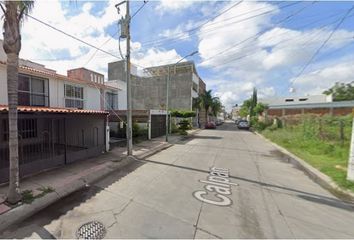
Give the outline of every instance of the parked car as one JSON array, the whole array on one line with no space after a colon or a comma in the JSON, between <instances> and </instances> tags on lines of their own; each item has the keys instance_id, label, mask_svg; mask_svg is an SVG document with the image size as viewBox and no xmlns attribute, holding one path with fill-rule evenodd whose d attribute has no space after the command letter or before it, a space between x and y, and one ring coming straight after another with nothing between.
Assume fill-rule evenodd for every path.
<instances>
[{"instance_id":1,"label":"parked car","mask_svg":"<svg viewBox=\"0 0 354 240\"><path fill-rule=\"evenodd\" d=\"M215 123L217 126L221 125L225 122L221 119L217 119Z\"/></svg>"},{"instance_id":2,"label":"parked car","mask_svg":"<svg viewBox=\"0 0 354 240\"><path fill-rule=\"evenodd\" d=\"M205 125L205 129L216 129L216 124L215 123L210 121L211 122L207 122Z\"/></svg>"},{"instance_id":3,"label":"parked car","mask_svg":"<svg viewBox=\"0 0 354 240\"><path fill-rule=\"evenodd\" d=\"M246 120L239 120L237 125L238 129L244 129L249 130L250 126L248 121Z\"/></svg>"}]
</instances>

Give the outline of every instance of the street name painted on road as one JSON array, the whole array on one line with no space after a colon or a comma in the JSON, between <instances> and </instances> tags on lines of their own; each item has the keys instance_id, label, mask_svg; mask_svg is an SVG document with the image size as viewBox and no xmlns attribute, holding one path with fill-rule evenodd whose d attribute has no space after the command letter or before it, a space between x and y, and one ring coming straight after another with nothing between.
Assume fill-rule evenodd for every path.
<instances>
[{"instance_id":1,"label":"street name painted on road","mask_svg":"<svg viewBox=\"0 0 354 240\"><path fill-rule=\"evenodd\" d=\"M238 184L230 182L229 177L229 170L227 169L211 167L209 176L207 177L207 181L203 180L199 180L199 182L208 184L203 187L207 191L202 190L193 192L193 195L195 198L203 202L219 206L228 206L232 205L232 200L227 196L232 194L231 189L231 185L238 186Z\"/></svg>"}]
</instances>

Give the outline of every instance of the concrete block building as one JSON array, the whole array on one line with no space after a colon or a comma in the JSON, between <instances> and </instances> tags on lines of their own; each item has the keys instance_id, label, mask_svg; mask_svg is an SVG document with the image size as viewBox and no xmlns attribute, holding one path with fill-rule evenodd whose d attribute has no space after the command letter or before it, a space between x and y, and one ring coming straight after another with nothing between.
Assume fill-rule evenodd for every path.
<instances>
[{"instance_id":1,"label":"concrete block building","mask_svg":"<svg viewBox=\"0 0 354 240\"><path fill-rule=\"evenodd\" d=\"M198 74L194 62L183 62L176 65L164 65L145 69L145 76L138 76L135 69L132 70L132 108L135 110L151 110L149 109L160 110L166 108L166 97L168 72L170 69L169 109L193 111L193 99L196 98L205 91L205 84ZM119 88L118 99L122 98L126 99L126 91L125 72L124 61L119 61L108 64L108 80L107 85ZM119 109L126 109L126 102L123 104L119 105ZM204 119L204 114L200 114L200 117ZM195 125L197 125L197 117L194 121Z\"/></svg>"}]
</instances>

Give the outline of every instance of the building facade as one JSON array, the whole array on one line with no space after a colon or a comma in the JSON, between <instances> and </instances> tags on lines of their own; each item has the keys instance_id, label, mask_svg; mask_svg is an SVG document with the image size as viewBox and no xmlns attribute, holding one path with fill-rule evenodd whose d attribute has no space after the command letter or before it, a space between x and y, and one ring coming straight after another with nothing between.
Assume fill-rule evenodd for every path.
<instances>
[{"instance_id":1,"label":"building facade","mask_svg":"<svg viewBox=\"0 0 354 240\"><path fill-rule=\"evenodd\" d=\"M205 91L205 84L198 74L195 66L193 62L183 62L176 65L164 65L145 69L144 76L138 76L135 68L132 69L131 84L132 82L132 110L157 110L166 109L167 81L168 77L168 73L170 70L169 94L169 109L190 111L194 111L193 106L193 99L196 98ZM118 100L119 104L118 109L122 110L126 109L126 75L124 61L119 61L108 64L108 82L105 84L118 88ZM200 114L203 122L205 122L203 114ZM197 124L197 117L193 121L196 126Z\"/></svg>"},{"instance_id":2,"label":"building facade","mask_svg":"<svg viewBox=\"0 0 354 240\"><path fill-rule=\"evenodd\" d=\"M40 171L98 155L107 150L108 142L107 124L108 113L106 109L115 108L117 103L117 88L104 85L104 79L102 75L86 69L74 69L68 71L68 76L58 74L53 70L46 68L42 65L30 61L20 60L18 84L18 121L20 176L22 177L36 173ZM7 86L6 55L1 52L0 67L0 183L8 181L9 154L8 147L8 113Z\"/></svg>"}]
</instances>

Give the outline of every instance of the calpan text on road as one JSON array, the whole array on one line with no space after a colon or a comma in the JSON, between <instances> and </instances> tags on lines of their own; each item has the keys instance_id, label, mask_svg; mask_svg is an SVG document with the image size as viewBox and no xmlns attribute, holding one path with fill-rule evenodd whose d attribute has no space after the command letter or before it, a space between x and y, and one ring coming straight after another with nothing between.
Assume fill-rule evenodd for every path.
<instances>
[{"instance_id":1,"label":"calpan text on road","mask_svg":"<svg viewBox=\"0 0 354 240\"><path fill-rule=\"evenodd\" d=\"M238 184L230 182L229 177L229 170L227 169L212 167L210 169L210 173L206 180L198 180L202 183L205 183L204 190L196 191L192 194L195 198L203 202L219 206L228 206L232 205L232 200L228 196L232 194L231 189L231 185L237 186Z\"/></svg>"}]
</instances>

